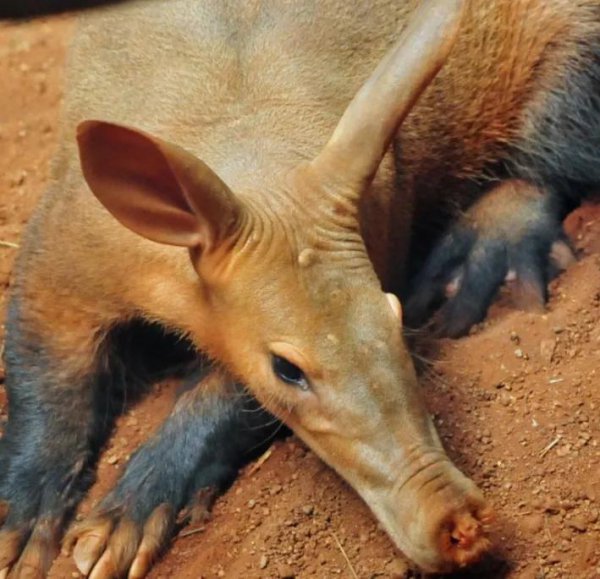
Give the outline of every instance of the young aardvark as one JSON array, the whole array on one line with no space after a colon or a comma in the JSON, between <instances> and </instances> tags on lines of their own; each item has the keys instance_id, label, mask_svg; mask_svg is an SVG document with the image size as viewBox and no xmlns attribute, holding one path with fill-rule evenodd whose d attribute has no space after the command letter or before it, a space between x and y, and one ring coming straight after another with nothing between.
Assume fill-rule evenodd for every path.
<instances>
[{"instance_id":1,"label":"young aardvark","mask_svg":"<svg viewBox=\"0 0 600 579\"><path fill-rule=\"evenodd\" d=\"M177 512L203 489L223 489L274 428L246 391L289 426L359 492L401 550L425 570L442 571L474 562L489 547L484 531L491 514L479 491L448 459L421 400L413 366L402 337L401 308L397 297L411 269L416 271L404 316L421 324L436 306L439 331L458 336L480 319L504 278L513 278L525 303L543 301L549 272L571 257L560 229L561 203L600 183L599 0L548 0L298 1L171 0L135 2L99 12L84 20L72 48L64 125L64 141L55 166L55 180L28 227L17 268L8 318L6 352L9 419L0 448L0 577L43 577L55 554L65 525L89 483L96 456L126 395L158 365L155 358L187 348L186 387L162 429L132 459L120 482L90 517L70 531L66 541L81 572L94 578L143 577L169 538ZM442 237L433 236L441 216L459 208L462 215ZM420 270L407 266L408 251L417 256L428 237L432 250ZM125 354L153 347L149 366ZM152 341L156 336L175 337L168 349ZM74 146L76 126L81 167Z\"/></svg>"}]
</instances>

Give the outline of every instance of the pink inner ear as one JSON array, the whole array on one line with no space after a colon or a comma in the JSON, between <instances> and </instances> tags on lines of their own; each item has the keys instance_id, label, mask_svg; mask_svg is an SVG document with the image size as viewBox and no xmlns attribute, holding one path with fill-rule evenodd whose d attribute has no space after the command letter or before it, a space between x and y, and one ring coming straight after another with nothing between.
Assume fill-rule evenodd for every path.
<instances>
[{"instance_id":1,"label":"pink inner ear","mask_svg":"<svg viewBox=\"0 0 600 579\"><path fill-rule=\"evenodd\" d=\"M140 235L158 242L189 247L200 244L202 240L198 218L190 207L183 190L166 158L159 141L135 130L106 123L92 121L81 124L78 131L78 139L82 169L87 182L93 192L106 208L124 225Z\"/></svg>"}]
</instances>

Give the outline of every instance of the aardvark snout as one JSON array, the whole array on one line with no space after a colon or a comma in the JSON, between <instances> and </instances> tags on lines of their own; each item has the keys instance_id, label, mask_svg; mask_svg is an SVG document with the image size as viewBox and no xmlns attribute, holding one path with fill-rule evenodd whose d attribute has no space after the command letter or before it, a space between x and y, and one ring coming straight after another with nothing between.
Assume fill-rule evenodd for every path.
<instances>
[{"instance_id":1,"label":"aardvark snout","mask_svg":"<svg viewBox=\"0 0 600 579\"><path fill-rule=\"evenodd\" d=\"M487 528L493 517L492 510L486 503L481 492L471 480L466 477L445 457L426 461L421 460L409 473L403 473L387 495L387 507L382 519L392 537L403 552L425 570L431 572L445 572L474 563L490 548L490 542L486 535Z\"/></svg>"}]
</instances>

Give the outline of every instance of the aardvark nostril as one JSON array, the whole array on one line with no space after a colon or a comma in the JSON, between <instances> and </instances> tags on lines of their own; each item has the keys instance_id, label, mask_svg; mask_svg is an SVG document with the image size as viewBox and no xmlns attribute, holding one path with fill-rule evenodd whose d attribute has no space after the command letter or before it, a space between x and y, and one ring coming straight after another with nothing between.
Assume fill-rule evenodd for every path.
<instances>
[{"instance_id":1,"label":"aardvark nostril","mask_svg":"<svg viewBox=\"0 0 600 579\"><path fill-rule=\"evenodd\" d=\"M493 518L491 509L487 506L471 512L468 507L464 508L450 514L442 526L439 539L440 547L440 552L444 560L454 567L462 567L476 562L489 550L491 543L487 536L487 527Z\"/></svg>"},{"instance_id":2,"label":"aardvark nostril","mask_svg":"<svg viewBox=\"0 0 600 579\"><path fill-rule=\"evenodd\" d=\"M469 514L462 517L462 520L459 520L458 524L454 521L450 530L450 540L452 545L465 549L471 548L477 537L482 524L478 522Z\"/></svg>"},{"instance_id":3,"label":"aardvark nostril","mask_svg":"<svg viewBox=\"0 0 600 579\"><path fill-rule=\"evenodd\" d=\"M414 448L406 455L402 476L397 480L392 494L396 511L402 513L402 520L396 520L400 525L397 537L397 545L424 570L435 573L446 572L475 563L489 550L491 543L487 536L489 525L493 519L492 509L488 506L482 494L473 482L462 474L445 456L435 449Z\"/></svg>"}]
</instances>

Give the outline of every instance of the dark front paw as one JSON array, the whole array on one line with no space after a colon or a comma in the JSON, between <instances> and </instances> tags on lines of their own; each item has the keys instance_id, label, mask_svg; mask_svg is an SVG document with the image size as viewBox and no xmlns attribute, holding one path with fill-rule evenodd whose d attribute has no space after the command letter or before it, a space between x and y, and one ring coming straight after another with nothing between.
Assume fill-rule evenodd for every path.
<instances>
[{"instance_id":1,"label":"dark front paw","mask_svg":"<svg viewBox=\"0 0 600 579\"><path fill-rule=\"evenodd\" d=\"M146 517L137 516L128 505L121 505L112 509L99 509L82 522L75 524L65 538L64 550L68 555L72 552L77 567L83 575L92 579L112 579L126 576L132 579L145 577L153 563L163 550L172 536L176 513L175 508L169 503L158 504Z\"/></svg>"},{"instance_id":2,"label":"dark front paw","mask_svg":"<svg viewBox=\"0 0 600 579\"><path fill-rule=\"evenodd\" d=\"M57 508L47 509L42 496L47 489L41 488L38 500L31 499L24 503L0 501L0 579L8 577L12 579L27 578L44 578L58 551L65 517L64 510ZM69 500L65 496L65 511L69 505ZM55 488L49 491L54 492Z\"/></svg>"},{"instance_id":3,"label":"dark front paw","mask_svg":"<svg viewBox=\"0 0 600 579\"><path fill-rule=\"evenodd\" d=\"M14 455L12 461L6 460L7 469L0 474L0 579L8 577L12 579L42 579L46 574L58 552L65 522L69 517L87 484L82 473L85 469L83 461L76 461L74 465L61 464L59 460L52 461L52 457L37 456L31 461L23 460L22 456Z\"/></svg>"},{"instance_id":4,"label":"dark front paw","mask_svg":"<svg viewBox=\"0 0 600 579\"><path fill-rule=\"evenodd\" d=\"M547 283L561 270L567 267L575 258L563 232L558 211L549 195L524 181L510 180L497 186L478 201L455 223L434 248L414 280L405 309L406 324L411 327L420 327L429 320L433 332L438 335L458 337L467 333L472 326L482 320L501 286L506 283L510 284L517 307L524 309L542 308L547 298Z\"/></svg>"},{"instance_id":5,"label":"dark front paw","mask_svg":"<svg viewBox=\"0 0 600 579\"><path fill-rule=\"evenodd\" d=\"M270 439L271 434L278 429L277 422L269 415L259 410L255 401L227 375L220 371L214 371L207 376L199 374L190 376L171 414L156 434L134 454L117 486L87 519L75 525L65 539L65 550L72 553L80 573L93 579L109 579L126 576L131 579L144 577L168 543L175 529L175 520L183 508L183 523L206 516L214 498L232 482L241 466Z\"/></svg>"}]
</instances>

